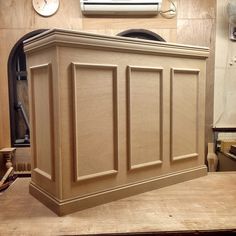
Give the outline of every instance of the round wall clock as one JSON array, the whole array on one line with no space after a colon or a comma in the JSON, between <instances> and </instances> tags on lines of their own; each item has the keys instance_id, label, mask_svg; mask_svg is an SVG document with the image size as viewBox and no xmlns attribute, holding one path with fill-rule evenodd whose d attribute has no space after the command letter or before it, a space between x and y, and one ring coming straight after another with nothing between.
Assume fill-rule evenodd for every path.
<instances>
[{"instance_id":1,"label":"round wall clock","mask_svg":"<svg viewBox=\"0 0 236 236\"><path fill-rule=\"evenodd\" d=\"M59 0L32 0L33 7L34 9L39 15L47 17L48 16L50 16L56 13L59 7Z\"/></svg>"}]
</instances>

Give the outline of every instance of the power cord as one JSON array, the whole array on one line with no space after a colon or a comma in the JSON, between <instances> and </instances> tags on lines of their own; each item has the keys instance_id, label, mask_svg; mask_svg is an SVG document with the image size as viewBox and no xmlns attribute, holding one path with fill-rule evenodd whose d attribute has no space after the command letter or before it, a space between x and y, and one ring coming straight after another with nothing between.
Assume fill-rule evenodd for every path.
<instances>
[{"instance_id":1,"label":"power cord","mask_svg":"<svg viewBox=\"0 0 236 236\"><path fill-rule=\"evenodd\" d=\"M177 13L177 8L175 4L172 0L168 0L173 8L171 8L165 11L161 11L159 12L161 16L165 18L170 19L175 17Z\"/></svg>"}]
</instances>

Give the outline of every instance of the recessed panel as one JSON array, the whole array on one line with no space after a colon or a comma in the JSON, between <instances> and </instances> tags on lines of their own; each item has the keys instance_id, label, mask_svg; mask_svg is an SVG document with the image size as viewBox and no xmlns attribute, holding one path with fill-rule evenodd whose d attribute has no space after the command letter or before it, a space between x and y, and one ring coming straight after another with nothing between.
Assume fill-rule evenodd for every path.
<instances>
[{"instance_id":1,"label":"recessed panel","mask_svg":"<svg viewBox=\"0 0 236 236\"><path fill-rule=\"evenodd\" d=\"M128 144L128 165L130 170L132 170L155 165L160 164L162 159L162 93L162 69L158 68L142 67L128 66L127 91L127 102Z\"/></svg>"},{"instance_id":2,"label":"recessed panel","mask_svg":"<svg viewBox=\"0 0 236 236\"><path fill-rule=\"evenodd\" d=\"M117 80L117 70L116 66L110 65L80 64L73 64L73 95L74 117L74 137L75 159L75 179L79 181L117 173L117 160L118 156L117 151Z\"/></svg>"},{"instance_id":3,"label":"recessed panel","mask_svg":"<svg viewBox=\"0 0 236 236\"><path fill-rule=\"evenodd\" d=\"M32 140L34 144L33 148L34 164L34 170L47 178L52 179L53 176L52 165L54 165L53 161L54 157L54 147L53 124L53 106L52 108L53 100L52 78L51 73L51 64L46 64L30 68L31 76L31 87L32 117L33 135Z\"/></svg>"},{"instance_id":4,"label":"recessed panel","mask_svg":"<svg viewBox=\"0 0 236 236\"><path fill-rule=\"evenodd\" d=\"M183 69L172 69L171 86L171 128L170 126L171 134L171 160L179 160L198 156L198 94L199 70Z\"/></svg>"}]
</instances>

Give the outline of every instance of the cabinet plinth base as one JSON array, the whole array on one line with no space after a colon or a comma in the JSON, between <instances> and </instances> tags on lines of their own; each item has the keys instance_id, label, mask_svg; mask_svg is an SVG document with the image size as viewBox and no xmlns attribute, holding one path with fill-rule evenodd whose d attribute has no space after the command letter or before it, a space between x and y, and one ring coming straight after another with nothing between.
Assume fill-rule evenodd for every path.
<instances>
[{"instance_id":1,"label":"cabinet plinth base","mask_svg":"<svg viewBox=\"0 0 236 236\"><path fill-rule=\"evenodd\" d=\"M206 175L207 173L207 167L204 165L199 167L189 169L165 175L159 176L159 177L136 183L131 184L117 188L97 193L93 193L89 195L85 196L78 196L77 198L61 200L47 194L44 190L37 186L31 181L29 189L31 195L32 195L48 207L54 212L58 215L61 216L91 207L92 207L130 196L152 190L189 180Z\"/></svg>"}]
</instances>

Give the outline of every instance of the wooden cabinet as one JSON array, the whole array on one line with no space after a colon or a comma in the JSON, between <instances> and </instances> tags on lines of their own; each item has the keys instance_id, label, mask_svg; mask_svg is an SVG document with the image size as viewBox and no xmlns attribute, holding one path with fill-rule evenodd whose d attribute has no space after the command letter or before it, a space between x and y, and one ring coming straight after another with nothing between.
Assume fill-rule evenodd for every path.
<instances>
[{"instance_id":1,"label":"wooden cabinet","mask_svg":"<svg viewBox=\"0 0 236 236\"><path fill-rule=\"evenodd\" d=\"M204 175L207 173L205 164L204 149L204 126L206 59L209 53L207 48L157 42L118 37L104 36L73 31L53 29L26 41L25 48L29 78L30 111L32 150L33 157L32 164L32 178L30 186L30 192L59 215L63 215L77 210L86 208L117 199Z\"/></svg>"}]
</instances>

